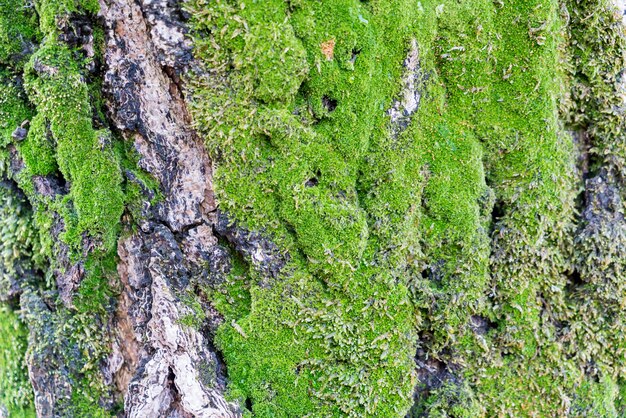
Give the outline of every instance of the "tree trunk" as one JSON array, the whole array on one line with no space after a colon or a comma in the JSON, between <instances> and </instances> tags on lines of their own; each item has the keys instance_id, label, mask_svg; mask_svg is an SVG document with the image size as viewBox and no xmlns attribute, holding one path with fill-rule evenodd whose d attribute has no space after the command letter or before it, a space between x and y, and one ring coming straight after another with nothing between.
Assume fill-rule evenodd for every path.
<instances>
[{"instance_id":1,"label":"tree trunk","mask_svg":"<svg viewBox=\"0 0 626 418\"><path fill-rule=\"evenodd\" d=\"M499 417L626 417L626 175L625 4L617 0L256 0L0 0L0 417Z\"/></svg>"}]
</instances>

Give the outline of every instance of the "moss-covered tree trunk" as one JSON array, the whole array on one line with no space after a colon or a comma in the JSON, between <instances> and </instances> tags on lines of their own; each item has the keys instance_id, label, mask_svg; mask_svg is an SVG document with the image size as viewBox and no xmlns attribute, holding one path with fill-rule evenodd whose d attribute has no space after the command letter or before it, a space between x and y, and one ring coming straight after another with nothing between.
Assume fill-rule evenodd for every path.
<instances>
[{"instance_id":1,"label":"moss-covered tree trunk","mask_svg":"<svg viewBox=\"0 0 626 418\"><path fill-rule=\"evenodd\" d=\"M399 417L626 417L626 38L623 1L609 0L0 0L0 417Z\"/></svg>"}]
</instances>

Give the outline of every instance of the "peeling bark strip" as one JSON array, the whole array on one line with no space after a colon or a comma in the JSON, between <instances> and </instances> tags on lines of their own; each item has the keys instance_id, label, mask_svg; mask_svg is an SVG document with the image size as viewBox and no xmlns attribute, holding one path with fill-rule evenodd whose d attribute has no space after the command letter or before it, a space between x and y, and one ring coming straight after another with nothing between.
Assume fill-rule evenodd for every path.
<instances>
[{"instance_id":1,"label":"peeling bark strip","mask_svg":"<svg viewBox=\"0 0 626 418\"><path fill-rule=\"evenodd\" d=\"M120 0L101 2L101 14L104 18L107 38L105 82L111 101L109 109L114 121L127 140L132 141L140 156L139 165L158 180L165 199L153 208L146 208L140 232L120 242L118 253L121 259L118 270L124 286L118 317L121 332L115 345L124 363L118 362L118 383L125 392L125 413L131 418L182 416L226 418L240 416L239 407L224 400L224 379L219 374L217 358L200 332L181 324L182 318L194 313L181 299L190 289L190 270L198 270L204 259L197 253L208 252L218 243L207 224L209 212L215 209L212 191L210 161L203 146L189 126L189 121L179 86L168 75L168 66L180 71L190 62L189 41L185 38L183 26L175 20L169 2L137 2Z\"/></svg>"}]
</instances>

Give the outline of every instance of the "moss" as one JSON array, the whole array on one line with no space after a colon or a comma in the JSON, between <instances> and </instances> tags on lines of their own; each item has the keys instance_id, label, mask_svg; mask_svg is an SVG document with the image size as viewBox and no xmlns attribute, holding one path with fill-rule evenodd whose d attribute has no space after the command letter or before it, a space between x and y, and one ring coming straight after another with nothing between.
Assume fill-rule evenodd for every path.
<instances>
[{"instance_id":1,"label":"moss","mask_svg":"<svg viewBox=\"0 0 626 418\"><path fill-rule=\"evenodd\" d=\"M625 155L624 138L621 130L624 125L623 115L615 109L622 104L620 97L622 75L621 71L626 51L622 20L613 3L605 0L596 0L577 3L567 2L571 23L568 28L568 40L570 56L568 68L572 79L571 89L567 103L573 106L566 114L568 122L573 129L585 129L590 137L591 145L588 151L592 159L597 158L595 166L590 168L597 170L602 160L607 166L615 170L623 176Z\"/></svg>"},{"instance_id":2,"label":"moss","mask_svg":"<svg viewBox=\"0 0 626 418\"><path fill-rule=\"evenodd\" d=\"M567 112L566 121L584 126L599 139L596 151L621 174L621 136L606 140L620 130L614 104L596 108L595 98L621 97L613 91L623 50L607 1L562 4L554 0L507 2L475 1L423 1L416 7L400 1L270 2L262 7L253 2L190 2L197 57L206 65L209 76L191 76L189 97L196 124L216 162L215 183L220 207L235 217L239 224L268 235L292 256L284 275L268 288L257 286L259 272L238 273L216 292L217 306L228 318L216 337L228 363L233 397L252 400L254 415L348 414L395 416L406 407L409 391L395 395L384 384L390 376L409 376L408 358L418 330L428 355L462 368L455 383L417 402L442 416L566 415L569 401L611 415L612 385L589 383L595 374L610 383L610 372L620 363L583 331L590 318L616 318L609 327L595 322L589 332L613 341L605 332L620 330L618 312L606 313L585 291L586 303L570 295L569 270L581 270L596 291L619 294L615 247L596 234L584 247L575 247L577 179L576 150L561 121L572 99L581 113L589 110L586 120ZM418 42L423 101L411 124L397 135L385 112L396 98L411 37ZM389 313L397 328L367 316L371 306ZM272 71L281 60L275 53L289 43L292 54L281 71ZM266 94L277 78L290 74L282 95ZM581 336L581 346L562 343L563 332ZM590 372L584 362L601 360L603 372ZM469 388L464 401L446 401L461 388ZM363 375L353 373L356 365L376 363L378 371L361 368ZM385 341L379 356L363 345ZM612 264L609 281L598 265ZM595 268L584 257L601 253ZM308 65L296 63L303 48ZM475 320L490 324L477 331ZM311 388L307 395L298 388L305 383ZM583 259L572 264L572 250ZM388 355L397 362L391 366L384 361ZM360 387L349 385L359 375ZM272 39L261 47L257 39ZM275 36L279 24L284 35Z\"/></svg>"},{"instance_id":3,"label":"moss","mask_svg":"<svg viewBox=\"0 0 626 418\"><path fill-rule=\"evenodd\" d=\"M102 237L103 247L109 249L114 246L119 229L118 225L124 206L124 199L121 186L122 179L117 157L107 145L109 132L94 130L91 120L91 109L87 87L81 75L77 62L72 59L71 51L66 47L47 40L32 57L25 69L26 88L32 101L37 107L38 115L47 119L50 124L50 131L56 143L56 158L59 168L65 179L71 183L70 195L77 215L79 233L87 232L93 236Z\"/></svg>"},{"instance_id":4,"label":"moss","mask_svg":"<svg viewBox=\"0 0 626 418\"><path fill-rule=\"evenodd\" d=\"M20 154L24 160L24 163L32 175L47 175L56 173L58 170L58 165L56 159L54 144L54 140L50 128L49 123L43 114L36 114L30 122L30 126L27 137L18 147Z\"/></svg>"},{"instance_id":5,"label":"moss","mask_svg":"<svg viewBox=\"0 0 626 418\"><path fill-rule=\"evenodd\" d=\"M102 360L111 346L111 341L103 329L106 325L106 318L102 308L85 312L76 312L68 309L55 299L53 292L38 290L31 287L24 289L20 299L20 306L24 320L29 326L29 349L27 353L28 360L34 364L45 365L47 374L58 380L57 393L68 397L62 397L55 402L55 412L62 416L111 416L110 407L111 402L109 388L103 383L101 370ZM47 304L52 304L52 310Z\"/></svg>"},{"instance_id":6,"label":"moss","mask_svg":"<svg viewBox=\"0 0 626 418\"><path fill-rule=\"evenodd\" d=\"M359 201L371 186L359 186L359 174L372 141L381 153L369 157L383 159L390 165L401 149L390 156L383 154L392 144L385 111L395 93L409 39L407 29L412 19L403 13L411 9L403 2L363 4L356 1L301 2L288 5L282 1L238 4L222 2L190 2L197 54L210 71L209 78L191 77L189 97L197 125L217 163L215 182L221 208L231 214L243 227L261 230L289 252L291 260L283 277L260 287L258 273L249 268L240 278L224 284L227 293L219 304L227 320L215 336L229 367L231 396L242 400L249 398L256 416L302 416L314 413L323 416L397 416L408 409L414 384L411 343L415 321L405 277L400 277L401 267L394 264L404 251L370 233L369 214ZM388 209L395 217L386 221L389 231L401 223L400 235L412 224L404 218L411 205L407 195L419 193L419 184L397 191L396 206ZM398 176L409 176L417 171L409 154L400 160ZM378 257L379 249L390 246L389 260ZM400 29L396 37L383 27Z\"/></svg>"},{"instance_id":7,"label":"moss","mask_svg":"<svg viewBox=\"0 0 626 418\"><path fill-rule=\"evenodd\" d=\"M600 382L583 382L577 390L575 395L569 412L569 416L574 417L617 417L621 416L616 409L616 401L618 394L618 385L610 377L604 376Z\"/></svg>"},{"instance_id":8,"label":"moss","mask_svg":"<svg viewBox=\"0 0 626 418\"><path fill-rule=\"evenodd\" d=\"M428 416L435 418L446 418L450 417L469 418L481 416L481 407L474 397L471 389L467 383L460 384L453 382L445 382L442 386L431 393L428 399L417 407L410 411L408 418Z\"/></svg>"},{"instance_id":9,"label":"moss","mask_svg":"<svg viewBox=\"0 0 626 418\"><path fill-rule=\"evenodd\" d=\"M0 64L10 66L19 67L31 52L33 45L40 37L37 27L37 17L33 5L22 0L2 0L2 4L0 4Z\"/></svg>"},{"instance_id":10,"label":"moss","mask_svg":"<svg viewBox=\"0 0 626 418\"><path fill-rule=\"evenodd\" d=\"M12 134L23 122L31 117L31 110L26 103L24 95L18 85L19 80L8 72L0 69L0 85L3 87L0 90L0 147L5 148L12 140Z\"/></svg>"},{"instance_id":11,"label":"moss","mask_svg":"<svg viewBox=\"0 0 626 418\"><path fill-rule=\"evenodd\" d=\"M125 201L125 207L127 211L131 215L133 220L132 225L138 225L146 216L147 210L159 203L163 198L158 181L148 173L139 168L139 154L130 142L119 142L115 141L114 145L116 152L120 157L120 165L125 177L124 191Z\"/></svg>"},{"instance_id":12,"label":"moss","mask_svg":"<svg viewBox=\"0 0 626 418\"><path fill-rule=\"evenodd\" d=\"M417 385L415 414L434 416L622 416L624 407L623 250L625 240L623 216L624 152L621 77L625 47L623 29L608 0L564 1L551 0L513 1L390 0L268 1L192 0L186 3L200 71L188 75L188 98L194 121L215 163L215 186L220 208L239 226L272 240L289 261L277 277L269 277L242 258L236 258L227 279L202 289L225 318L215 337L228 365L230 396L251 407L246 416L402 416L410 407L417 378L413 359L417 346L452 376L435 389ZM0 146L9 145L14 128L30 119L29 136L16 146L26 165L18 180L26 194L33 197L31 175L61 174L71 185L68 196L33 201L42 254L52 255L55 247L47 234L58 215L66 226L63 237L88 272L76 296L77 312L58 314L70 324L66 339L86 355L75 361L86 366L74 378L78 387L69 406L76 416L84 415L106 392L96 376L96 365L106 350L105 339L93 341L106 314L115 262L114 246L125 204L136 221L144 215L140 201L159 199L155 181L136 169L136 159L106 130L97 130L92 118L103 120L99 80L86 82L86 58L57 40L60 29L74 13L95 13L96 1L46 0L36 2L43 42L25 67L26 100L19 78L4 70L0 95ZM19 52L24 40L38 40L34 14L26 8L23 14L0 13L0 61ZM406 55L416 45L419 59L416 81L422 101L407 126L392 121L387 111L401 97ZM185 299L194 312L180 322L198 328L204 319L198 299ZM99 249L85 259L79 248L85 234L100 242ZM584 131L590 148L578 150L565 129ZM576 208L578 189L584 187L591 216ZM588 158L586 185L575 158ZM604 193L604 204L593 203L593 193ZM6 37L17 27L23 35ZM122 168L130 181L122 185Z\"/></svg>"},{"instance_id":13,"label":"moss","mask_svg":"<svg viewBox=\"0 0 626 418\"><path fill-rule=\"evenodd\" d=\"M30 270L37 266L41 266L43 262L43 256L37 234L32 223L30 210L26 202L10 188L6 185L0 183L0 293L3 299L18 292L20 285L19 280L27 280Z\"/></svg>"},{"instance_id":14,"label":"moss","mask_svg":"<svg viewBox=\"0 0 626 418\"><path fill-rule=\"evenodd\" d=\"M202 327L205 319L205 314L202 306L195 296L195 293L191 292L187 292L189 293L184 293L179 296L182 302L189 308L188 313L184 314L178 321L182 325L198 330Z\"/></svg>"},{"instance_id":15,"label":"moss","mask_svg":"<svg viewBox=\"0 0 626 418\"><path fill-rule=\"evenodd\" d=\"M26 281L33 281L32 270L43 262L37 235L32 223L30 209L22 197L8 183L0 184L0 344L0 409L5 407L9 417L35 417L33 402L33 392L28 376L25 359L27 347L27 328L12 308L17 295Z\"/></svg>"},{"instance_id":16,"label":"moss","mask_svg":"<svg viewBox=\"0 0 626 418\"><path fill-rule=\"evenodd\" d=\"M34 2L39 18L40 31L44 34L50 34L57 35L58 27L70 18L71 14L75 13L90 14L95 15L99 9L99 4L97 0L36 0Z\"/></svg>"},{"instance_id":17,"label":"moss","mask_svg":"<svg viewBox=\"0 0 626 418\"><path fill-rule=\"evenodd\" d=\"M0 407L4 406L9 412L9 417L35 417L33 405L33 393L28 378L24 355L26 351L26 338L27 332L25 326L19 319L5 304L0 304Z\"/></svg>"},{"instance_id":18,"label":"moss","mask_svg":"<svg viewBox=\"0 0 626 418\"><path fill-rule=\"evenodd\" d=\"M89 255L84 264L85 276L81 282L74 300L77 311L84 314L92 314L99 313L105 316L107 307L111 305L110 299L113 295L113 285L118 280L116 269L118 259L115 251L110 251L106 253L95 252Z\"/></svg>"},{"instance_id":19,"label":"moss","mask_svg":"<svg viewBox=\"0 0 626 418\"><path fill-rule=\"evenodd\" d=\"M3 122L0 147L15 146L24 164L19 174L10 171L6 174L14 178L33 206L33 218L29 225L35 232L23 256L41 264L43 279L22 289L21 300L25 323L30 331L29 354L31 360L46 359L54 362L57 367L50 374L60 373L60 379L68 380L72 389L70 398L55 405L56 411L65 416L110 416L114 406L111 399L111 390L103 384L100 366L110 347L105 323L110 314L114 285L116 281L116 243L120 230L120 219L125 205L131 198L124 195L120 165L131 171L134 163L125 157L126 151L108 129L100 129L104 121L101 79L87 72L94 64L80 52L58 41L60 32L76 14L96 15L98 1L43 1L35 1L37 14L25 6L23 10L33 16L28 30L18 27L17 20L9 30L22 30L20 38L40 42L19 59L12 60L11 74L3 70L1 75L3 88L0 92L0 111ZM57 257L65 244L69 245L69 262L81 264L86 274L74 296L74 307L69 309L56 300L54 271L62 268ZM69 192L47 197L35 192L34 176L49 176L67 183ZM94 25L94 47L97 59L101 59L104 40L102 29ZM10 134L27 119L28 136L23 141L14 141ZM58 303L53 313L43 308L42 294L50 304ZM87 237L95 246L86 253L82 245ZM4 16L12 2L0 4L0 16ZM3 26L0 30L0 45L4 47L1 41L6 30ZM5 218L11 223L15 214ZM61 224L64 231L55 230Z\"/></svg>"}]
</instances>

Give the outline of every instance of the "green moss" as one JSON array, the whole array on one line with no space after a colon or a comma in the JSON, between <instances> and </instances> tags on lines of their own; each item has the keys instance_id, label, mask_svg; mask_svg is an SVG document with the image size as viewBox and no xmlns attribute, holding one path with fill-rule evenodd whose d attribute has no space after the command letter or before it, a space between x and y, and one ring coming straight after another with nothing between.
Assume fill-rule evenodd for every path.
<instances>
[{"instance_id":1,"label":"green moss","mask_svg":"<svg viewBox=\"0 0 626 418\"><path fill-rule=\"evenodd\" d=\"M37 108L38 114L50 121L50 131L56 143L56 158L61 172L67 181L71 182L70 194L77 216L79 230L88 232L93 236L101 236L104 248L108 249L114 247L119 230L118 225L123 209L124 198L121 187L121 175L116 156L107 145L109 132L95 130L91 123L91 108L86 84L83 80L77 63L72 58L70 49L47 40L32 57L25 70L26 87L30 98Z\"/></svg>"},{"instance_id":2,"label":"green moss","mask_svg":"<svg viewBox=\"0 0 626 418\"><path fill-rule=\"evenodd\" d=\"M53 174L58 171L54 146L54 140L50 131L49 124L43 114L37 114L31 120L27 138L23 142L19 144L18 148L26 166L33 175L44 175Z\"/></svg>"},{"instance_id":3,"label":"green moss","mask_svg":"<svg viewBox=\"0 0 626 418\"><path fill-rule=\"evenodd\" d=\"M8 72L0 69L0 102L0 147L5 148L12 140L11 135L23 122L31 117L32 112L26 103L24 95L17 85L17 80Z\"/></svg>"},{"instance_id":4,"label":"green moss","mask_svg":"<svg viewBox=\"0 0 626 418\"><path fill-rule=\"evenodd\" d=\"M605 318L598 304L569 297L568 271L577 268L602 292L621 294L597 267L572 267L572 255L576 216L576 149L560 122L573 97L582 115L589 108L586 120L569 113L566 117L600 138L596 151L621 174L622 139L603 140L620 131L622 116L608 110L620 96L614 92L623 52L615 18L604 1L564 4L551 0L502 2L480 1L424 1L415 6L401 1L345 1L315 2L190 2L197 57L206 65L209 76L191 76L190 102L196 124L216 162L215 185L220 207L245 227L265 233L292 255L284 275L268 287L257 286L259 272L238 273L215 291L217 306L228 318L216 337L228 363L233 397L252 400L254 415L334 415L397 416L405 408L410 394L400 377L393 389L385 386L389 378L410 375L409 357L419 331L429 356L457 366L457 381L417 402L439 416L565 416L571 399L579 399L580 408L611 413L612 385L592 385L584 363L593 357L609 375L620 363L600 342L622 338L617 311L608 314L614 325L593 324L589 332L582 332L590 318ZM397 135L385 113L398 93L403 61L412 38L418 42L422 101L408 128ZM590 247L578 247L576 256L601 253L600 259L614 264L616 246L589 242ZM562 343L563 327L582 338L579 346ZM287 44L292 54L278 71L279 53ZM384 320L367 316L371 306L390 314ZM495 325L477 333L474 318ZM582 72L570 95L568 81ZM609 105L597 108L596 97L607 98ZM281 78L284 95L274 93ZM303 48L308 65L298 60ZM616 263L610 277L618 278ZM614 379L600 371L601 379ZM309 385L308 395L299 387Z\"/></svg>"},{"instance_id":5,"label":"green moss","mask_svg":"<svg viewBox=\"0 0 626 418\"><path fill-rule=\"evenodd\" d=\"M372 234L368 225L375 212L366 211L359 200L375 185L360 186L358 173L378 157L390 166L403 150L384 155L393 145L385 112L394 96L409 41L410 9L405 2L375 2L365 6L357 1L301 2L288 6L283 0L260 4L249 1L242 5L224 2L190 2L197 54L211 72L209 78L192 77L190 98L195 120L218 164L214 178L220 206L244 227L261 230L290 253L289 273L268 284L251 268L224 283L216 298L227 320L215 338L228 363L231 395L241 400L250 398L255 416L396 416L409 409L414 382L412 361L415 318L406 281L400 274L402 267L395 264L408 251ZM384 216L387 228L402 234L411 227L410 195L419 195L419 183L396 192L396 206L387 209L393 219ZM419 173L409 154L397 161L402 179ZM382 248L389 249L388 258L378 256ZM381 152L368 154L368 148L376 146ZM375 206L374 191L368 199ZM393 26L398 35L389 36Z\"/></svg>"},{"instance_id":6,"label":"green moss","mask_svg":"<svg viewBox=\"0 0 626 418\"><path fill-rule=\"evenodd\" d=\"M28 253L13 252L19 256L50 264L44 268L44 280L22 289L21 299L25 322L30 330L29 355L31 360L50 355L57 364L49 373L61 373L72 387L71 398L57 403L54 410L64 416L111 416L113 409L110 389L103 384L100 365L111 346L105 325L110 314L113 292L116 280L116 243L120 230L120 219L126 203L133 199L124 195L121 166L134 172L134 162L125 157L126 151L108 129L96 129L91 118L104 121L101 80L92 75L87 77L88 60L81 52L57 41L59 32L75 14L96 14L98 1L41 1L35 2L38 18L31 19L30 24L38 24L43 36L31 29L40 43L27 61L13 61L15 77L6 72L1 73L3 87L0 91L0 112L4 125L0 127L0 147L15 146L24 164L19 173L5 173L15 179L32 204L34 213L29 227L37 231L28 243ZM41 294L55 287L53 271L61 269L57 255L65 243L69 246L71 263L80 263L85 274L73 299L74 308L70 309L59 304L52 313L42 307ZM36 193L33 176L52 176L67 181L69 194L46 196ZM94 24L94 41L95 59L101 59L104 42L103 29ZM11 133L25 121L29 119L28 136L20 142L11 140ZM96 246L85 255L83 244L86 237ZM63 242L56 242L58 232L52 233L60 224L64 227L59 237ZM0 4L0 22L9 3ZM36 40L30 32L23 32L20 38ZM53 292L46 295L48 303L54 303ZM4 47L1 40L6 30L3 26L0 30L0 46ZM15 214L5 217L11 227ZM21 30L14 21L10 30ZM8 154L3 149L2 159Z\"/></svg>"},{"instance_id":7,"label":"green moss","mask_svg":"<svg viewBox=\"0 0 626 418\"><path fill-rule=\"evenodd\" d=\"M74 13L90 14L95 15L99 9L99 4L97 0L35 0L34 2L39 18L40 31L45 34L51 34L56 35L60 26Z\"/></svg>"},{"instance_id":8,"label":"green moss","mask_svg":"<svg viewBox=\"0 0 626 418\"><path fill-rule=\"evenodd\" d=\"M618 386L615 381L608 377L604 377L600 382L583 382L576 392L569 414L572 417L603 417L621 417L616 408L616 399L618 395Z\"/></svg>"},{"instance_id":9,"label":"green moss","mask_svg":"<svg viewBox=\"0 0 626 418\"><path fill-rule=\"evenodd\" d=\"M189 312L185 314L179 319L179 323L185 326L198 330L201 328L205 320L205 313L202 306L195 296L195 293L189 292L188 293L184 293L179 296L182 302L189 308Z\"/></svg>"},{"instance_id":10,"label":"green moss","mask_svg":"<svg viewBox=\"0 0 626 418\"><path fill-rule=\"evenodd\" d=\"M30 211L25 201L6 185L0 184L0 293L3 299L19 290L19 281L28 279L29 270L37 266L41 266L44 258L38 236L33 226Z\"/></svg>"},{"instance_id":11,"label":"green moss","mask_svg":"<svg viewBox=\"0 0 626 418\"><path fill-rule=\"evenodd\" d=\"M458 383L446 382L442 386L431 393L428 399L411 410L408 416L409 418L426 416L436 418L447 418L451 417L466 418L471 418L481 416L481 408L474 397L471 389L467 383L459 385Z\"/></svg>"},{"instance_id":12,"label":"green moss","mask_svg":"<svg viewBox=\"0 0 626 418\"><path fill-rule=\"evenodd\" d=\"M39 33L37 30L37 16L32 4L23 0L3 0L0 4L0 64L10 66L19 67L27 57L39 37Z\"/></svg>"},{"instance_id":13,"label":"green moss","mask_svg":"<svg viewBox=\"0 0 626 418\"><path fill-rule=\"evenodd\" d=\"M0 305L0 406L7 409L10 417L34 417L33 400L33 394L28 378L25 360L27 328L6 303L6 296L19 290L20 280L27 280L28 270L36 260L40 260L35 232L30 221L30 214L25 204L14 192L3 185L0 189L0 260L0 292L3 296Z\"/></svg>"},{"instance_id":14,"label":"green moss","mask_svg":"<svg viewBox=\"0 0 626 418\"><path fill-rule=\"evenodd\" d=\"M0 407L4 406L9 412L9 417L35 417L33 405L33 393L28 378L24 355L26 351L26 340L27 332L25 326L13 312L4 304L0 304Z\"/></svg>"},{"instance_id":15,"label":"green moss","mask_svg":"<svg viewBox=\"0 0 626 418\"><path fill-rule=\"evenodd\" d=\"M67 393L68 398L57 399L54 406L56 413L62 416L112 416L107 407L111 402L109 388L103 383L101 370L102 360L110 348L111 344L108 334L102 331L106 326L107 320L102 308L84 312L70 310L54 299L54 293L29 288L24 289L20 299L20 304L25 323L29 324L29 349L27 355L29 361L35 364L46 364L46 373L68 386L59 389L60 393ZM53 311L48 307L47 303L55 303Z\"/></svg>"},{"instance_id":16,"label":"green moss","mask_svg":"<svg viewBox=\"0 0 626 418\"><path fill-rule=\"evenodd\" d=\"M228 365L230 397L253 404L246 416L402 416L410 407L417 378L413 358L417 345L450 374L437 388L420 384L414 413L435 416L623 416L624 340L622 287L624 234L621 192L616 192L615 209L603 212L598 228L577 218L576 195L583 185L574 161L579 152L563 127L585 131L590 141L590 172L596 175L604 166L608 186L623 190L626 156L619 86L625 49L623 29L608 0L559 2L555 0L510 1L394 0L264 1L194 0L187 2L196 56L204 69L188 76L188 99L195 123L215 163L214 179L219 207L239 225L272 240L290 259L278 277L267 277L244 259L237 258L227 279L202 289L226 320L215 337ZM44 42L27 63L24 80L32 110L14 78L5 71L0 92L1 146L9 145L14 128L29 118L29 137L16 145L27 166L19 178L20 187L32 197L31 175L60 174L71 183L70 195L35 202L34 224L43 238L40 252L51 256L55 250L48 233L57 214L65 224L63 238L80 260L80 243L86 233L102 244L85 261L86 278L79 289L67 339L86 353L84 380L77 378L71 406L80 417L105 393L93 371L107 344L91 342L101 323L89 314L105 315L115 261L114 248L125 203L136 220L144 214L140 201L159 199L155 181L135 169L136 159L107 131L95 130L91 117L103 118L100 81L85 83L85 59L57 41L58 31L74 13L95 13L96 1L36 1ZM414 44L418 47L420 106L407 127L392 123L387 112L401 95L404 59ZM37 39L32 12L0 15L0 60L18 52L17 39ZM193 313L180 321L196 328L204 321L199 301L188 297ZM129 174L130 183L122 185L121 169ZM23 37L6 36L22 26ZM583 285L574 282L572 271L580 275ZM96 28L94 35L102 43L102 31Z\"/></svg>"},{"instance_id":17,"label":"green moss","mask_svg":"<svg viewBox=\"0 0 626 418\"><path fill-rule=\"evenodd\" d=\"M121 157L120 162L121 168L125 175L124 193L126 209L131 215L135 225L139 223L145 216L147 202L152 206L163 200L163 198L158 181L149 174L139 168L139 161L140 157L137 151L130 142L123 142L115 141L114 146L117 154Z\"/></svg>"}]
</instances>

